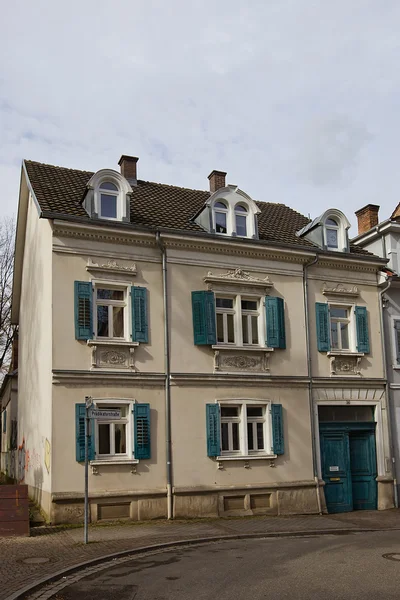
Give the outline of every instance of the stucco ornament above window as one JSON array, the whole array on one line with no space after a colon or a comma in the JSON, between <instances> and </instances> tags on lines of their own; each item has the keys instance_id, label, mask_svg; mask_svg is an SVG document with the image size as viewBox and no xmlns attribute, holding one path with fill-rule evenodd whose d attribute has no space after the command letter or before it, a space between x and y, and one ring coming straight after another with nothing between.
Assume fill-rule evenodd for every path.
<instances>
[{"instance_id":1,"label":"stucco ornament above window","mask_svg":"<svg viewBox=\"0 0 400 600\"><path fill-rule=\"evenodd\" d=\"M348 231L350 227L350 223L344 214L337 209L329 209L304 227L295 234L299 237L304 238L322 249L337 252L350 252L349 244Z\"/></svg>"},{"instance_id":2,"label":"stucco ornament above window","mask_svg":"<svg viewBox=\"0 0 400 600\"><path fill-rule=\"evenodd\" d=\"M109 169L103 169L94 174L88 182L86 192L83 201L83 206L91 218L96 218L117 221L130 222L130 196L132 189L128 181L119 172Z\"/></svg>"},{"instance_id":3,"label":"stucco ornament above window","mask_svg":"<svg viewBox=\"0 0 400 600\"><path fill-rule=\"evenodd\" d=\"M234 185L229 185L219 189L211 195L202 209L194 216L193 221L210 233L215 233L222 236L227 236L247 238L258 238L257 216L260 212L260 210L255 202L244 192Z\"/></svg>"}]
</instances>

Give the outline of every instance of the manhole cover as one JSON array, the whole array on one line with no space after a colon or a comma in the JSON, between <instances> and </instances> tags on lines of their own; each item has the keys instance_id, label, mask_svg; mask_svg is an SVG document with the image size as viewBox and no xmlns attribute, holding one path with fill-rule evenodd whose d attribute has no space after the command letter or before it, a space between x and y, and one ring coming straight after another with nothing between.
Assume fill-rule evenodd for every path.
<instances>
[{"instance_id":1,"label":"manhole cover","mask_svg":"<svg viewBox=\"0 0 400 600\"><path fill-rule=\"evenodd\" d=\"M400 553L388 553L381 556L386 559L396 561L400 561Z\"/></svg>"},{"instance_id":2,"label":"manhole cover","mask_svg":"<svg viewBox=\"0 0 400 600\"><path fill-rule=\"evenodd\" d=\"M50 560L49 558L39 557L34 557L30 558L24 559L20 562L22 562L26 564L40 564L49 562Z\"/></svg>"}]
</instances>

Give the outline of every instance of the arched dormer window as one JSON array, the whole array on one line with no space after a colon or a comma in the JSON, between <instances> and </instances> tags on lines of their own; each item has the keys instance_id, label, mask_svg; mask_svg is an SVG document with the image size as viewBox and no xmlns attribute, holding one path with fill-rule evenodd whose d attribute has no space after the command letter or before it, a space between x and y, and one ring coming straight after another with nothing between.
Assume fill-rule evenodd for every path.
<instances>
[{"instance_id":1,"label":"arched dormer window","mask_svg":"<svg viewBox=\"0 0 400 600\"><path fill-rule=\"evenodd\" d=\"M338 222L334 217L328 216L325 221L325 243L328 250L338 250L339 246L339 241L340 227Z\"/></svg>"},{"instance_id":2,"label":"arched dormer window","mask_svg":"<svg viewBox=\"0 0 400 600\"><path fill-rule=\"evenodd\" d=\"M114 221L124 221L129 222L130 218L130 196L132 189L128 181L119 173L110 169L103 169L94 174L88 183L85 195L83 201L83 205L91 218L99 218Z\"/></svg>"},{"instance_id":3,"label":"arched dormer window","mask_svg":"<svg viewBox=\"0 0 400 600\"><path fill-rule=\"evenodd\" d=\"M208 231L221 235L254 238L258 238L257 216L260 212L260 210L255 202L244 192L233 185L229 185L224 188L220 188L210 196L201 212L199 212L194 221Z\"/></svg>"},{"instance_id":4,"label":"arched dormer window","mask_svg":"<svg viewBox=\"0 0 400 600\"><path fill-rule=\"evenodd\" d=\"M227 225L228 209L227 205L223 202L218 201L214 205L214 213L215 231L218 233L227 234Z\"/></svg>"},{"instance_id":5,"label":"arched dormer window","mask_svg":"<svg viewBox=\"0 0 400 600\"><path fill-rule=\"evenodd\" d=\"M242 237L247 237L247 215L248 211L246 207L241 204L237 204L235 207L235 231L237 236Z\"/></svg>"}]
</instances>

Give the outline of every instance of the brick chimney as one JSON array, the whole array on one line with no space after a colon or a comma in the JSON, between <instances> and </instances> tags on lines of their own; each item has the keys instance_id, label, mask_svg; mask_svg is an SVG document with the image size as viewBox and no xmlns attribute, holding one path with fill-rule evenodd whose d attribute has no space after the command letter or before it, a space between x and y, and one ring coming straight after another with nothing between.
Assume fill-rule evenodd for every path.
<instances>
[{"instance_id":1,"label":"brick chimney","mask_svg":"<svg viewBox=\"0 0 400 600\"><path fill-rule=\"evenodd\" d=\"M355 212L358 220L358 234L360 235L368 231L379 223L379 219L378 215L380 206L371 204L369 204Z\"/></svg>"},{"instance_id":2,"label":"brick chimney","mask_svg":"<svg viewBox=\"0 0 400 600\"><path fill-rule=\"evenodd\" d=\"M137 179L137 163L139 159L138 157L134 157L125 155L122 155L118 162L122 176L126 178L130 183L136 183Z\"/></svg>"},{"instance_id":3,"label":"brick chimney","mask_svg":"<svg viewBox=\"0 0 400 600\"><path fill-rule=\"evenodd\" d=\"M225 181L226 175L228 173L220 171L214 170L209 174L208 178L210 182L210 192L213 193L219 189L225 187L226 185Z\"/></svg>"}]
</instances>

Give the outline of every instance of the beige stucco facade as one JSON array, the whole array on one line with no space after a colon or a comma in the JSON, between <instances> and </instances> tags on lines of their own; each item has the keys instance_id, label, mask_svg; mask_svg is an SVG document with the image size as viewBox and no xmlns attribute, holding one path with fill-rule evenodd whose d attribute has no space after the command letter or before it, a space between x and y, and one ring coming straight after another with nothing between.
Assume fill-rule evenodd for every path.
<instances>
[{"instance_id":1,"label":"beige stucco facade","mask_svg":"<svg viewBox=\"0 0 400 600\"><path fill-rule=\"evenodd\" d=\"M305 265L317 255L312 249L273 248L260 243L165 234L161 236L167 253L167 272L170 372L167 382L170 392L172 482L171 515L178 518L226 515L316 513L325 509L319 457L318 412L319 405L372 405L377 424L378 508L393 506L388 429L379 317L377 274L379 266L373 259L326 256L308 270L308 310L310 326L311 378L307 358L307 327L303 277ZM33 199L28 199L19 318L20 335L19 442L25 453L24 480L52 522L81 522L83 515L84 466L75 457L76 437L75 406L88 396L106 404L124 401L150 404L151 421L151 459L116 462L93 461L88 482L92 519L122 518L145 519L168 516L167 481L165 370L162 256L155 234L108 226L41 219ZM236 295L253 289L285 299L286 349L260 347L255 349L194 345L193 337L191 292L210 289ZM144 286L148 291L149 343L114 343L111 349L98 341L75 340L74 281L120 286ZM282 455L226 457L207 456L206 404L236 402L282 404L285 450ZM370 354L342 359L317 350L316 337L315 303L328 300L366 306L369 317ZM241 274L232 276L234 269L241 269Z\"/></svg>"}]
</instances>

